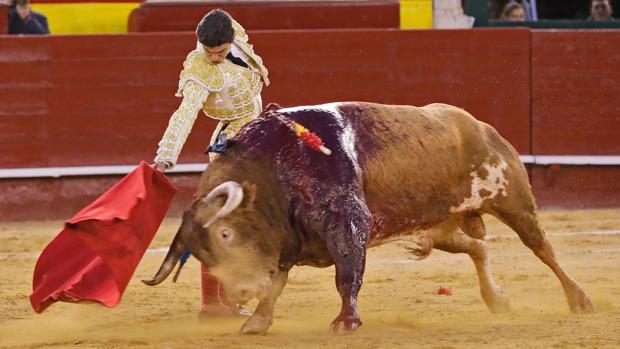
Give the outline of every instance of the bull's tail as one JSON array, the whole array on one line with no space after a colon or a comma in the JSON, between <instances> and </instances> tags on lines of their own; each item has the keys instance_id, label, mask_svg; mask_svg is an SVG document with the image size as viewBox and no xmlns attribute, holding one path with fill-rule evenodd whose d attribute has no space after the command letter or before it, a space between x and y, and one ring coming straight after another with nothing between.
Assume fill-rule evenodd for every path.
<instances>
[{"instance_id":1,"label":"bull's tail","mask_svg":"<svg viewBox=\"0 0 620 349\"><path fill-rule=\"evenodd\" d=\"M425 236L418 236L415 242L415 247L405 247L416 257L413 257L417 260L421 260L429 256L433 248L433 240Z\"/></svg>"}]
</instances>

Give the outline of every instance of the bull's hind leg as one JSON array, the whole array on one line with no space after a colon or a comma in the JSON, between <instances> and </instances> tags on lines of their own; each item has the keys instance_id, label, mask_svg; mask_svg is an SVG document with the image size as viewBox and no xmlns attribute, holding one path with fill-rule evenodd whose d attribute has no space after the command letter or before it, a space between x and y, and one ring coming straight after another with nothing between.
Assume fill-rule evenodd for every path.
<instances>
[{"instance_id":1,"label":"bull's hind leg","mask_svg":"<svg viewBox=\"0 0 620 349\"><path fill-rule=\"evenodd\" d=\"M459 230L455 223L450 229L442 229L431 235L433 242L433 247L451 253L467 253L474 263L478 276L481 295L485 303L490 310L495 313L510 311L510 306L508 298L502 294L501 289L495 282L491 273L491 269L487 249L485 242L471 237L472 236L478 236L482 237L485 235L484 226L479 216L476 214L474 218L466 217L459 225L465 233Z\"/></svg>"},{"instance_id":2,"label":"bull's hind leg","mask_svg":"<svg viewBox=\"0 0 620 349\"><path fill-rule=\"evenodd\" d=\"M501 204L493 207L493 214L507 225L518 234L522 242L533 251L536 256L544 263L550 267L560 281L566 295L569 306L572 312L577 313L594 311L593 305L589 298L579 285L562 269L557 260L553 249L537 219L534 206L533 202L527 207L512 207L507 203L503 205Z\"/></svg>"}]
</instances>

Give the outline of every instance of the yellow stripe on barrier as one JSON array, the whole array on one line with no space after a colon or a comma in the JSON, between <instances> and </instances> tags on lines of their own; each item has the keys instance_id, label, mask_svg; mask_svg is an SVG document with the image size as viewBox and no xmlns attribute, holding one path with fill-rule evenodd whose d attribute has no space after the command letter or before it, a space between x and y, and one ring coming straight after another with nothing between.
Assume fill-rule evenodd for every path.
<instances>
[{"instance_id":1,"label":"yellow stripe on barrier","mask_svg":"<svg viewBox=\"0 0 620 349\"><path fill-rule=\"evenodd\" d=\"M51 34L88 34L111 33L126 33L128 18L131 11L139 6L140 2L130 3L35 3L31 5L34 11L40 12L47 17Z\"/></svg>"},{"instance_id":2,"label":"yellow stripe on barrier","mask_svg":"<svg viewBox=\"0 0 620 349\"><path fill-rule=\"evenodd\" d=\"M400 0L400 29L427 29L432 28L433 24L432 8L432 0Z\"/></svg>"}]
</instances>

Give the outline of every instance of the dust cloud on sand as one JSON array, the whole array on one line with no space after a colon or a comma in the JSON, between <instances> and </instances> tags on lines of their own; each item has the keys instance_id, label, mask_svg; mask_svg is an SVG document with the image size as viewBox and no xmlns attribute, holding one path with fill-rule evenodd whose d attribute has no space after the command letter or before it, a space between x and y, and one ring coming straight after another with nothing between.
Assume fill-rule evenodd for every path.
<instances>
[{"instance_id":1,"label":"dust cloud on sand","mask_svg":"<svg viewBox=\"0 0 620 349\"><path fill-rule=\"evenodd\" d=\"M0 223L0 348L285 348L620 348L620 210L585 210L581 211L543 211L540 216L561 263L590 295L597 309L596 314L570 314L558 279L518 239L514 233L496 221L485 217L493 274L511 301L513 312L506 314L491 314L481 300L474 266L466 255L456 255L435 251L426 259L419 261L412 260L403 243L397 242L370 250L363 286L359 299L363 325L355 334L335 337L328 332L330 321L339 313L340 301L334 283L334 268L298 267L292 270L288 284L278 302L273 325L266 336L243 336L237 333L244 318L196 320L200 300L199 265L194 259L189 261L176 285L169 280L156 287L145 286L138 280L150 277L157 270L180 219L166 219L130 283L120 305L112 309L96 304L55 303L42 314L35 314L29 303L32 273L38 254L61 229L63 222ZM452 296L436 295L438 287L449 287Z\"/></svg>"}]
</instances>

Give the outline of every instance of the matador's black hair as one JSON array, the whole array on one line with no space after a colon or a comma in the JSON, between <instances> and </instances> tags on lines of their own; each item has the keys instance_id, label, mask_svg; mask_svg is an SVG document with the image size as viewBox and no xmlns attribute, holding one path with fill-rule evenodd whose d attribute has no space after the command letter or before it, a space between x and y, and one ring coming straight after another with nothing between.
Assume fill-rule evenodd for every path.
<instances>
[{"instance_id":1,"label":"matador's black hair","mask_svg":"<svg viewBox=\"0 0 620 349\"><path fill-rule=\"evenodd\" d=\"M198 40L202 45L209 47L216 47L226 43L232 43L234 39L235 35L230 15L226 12L220 9L211 10L207 15L206 14L197 26L196 33Z\"/></svg>"}]
</instances>

